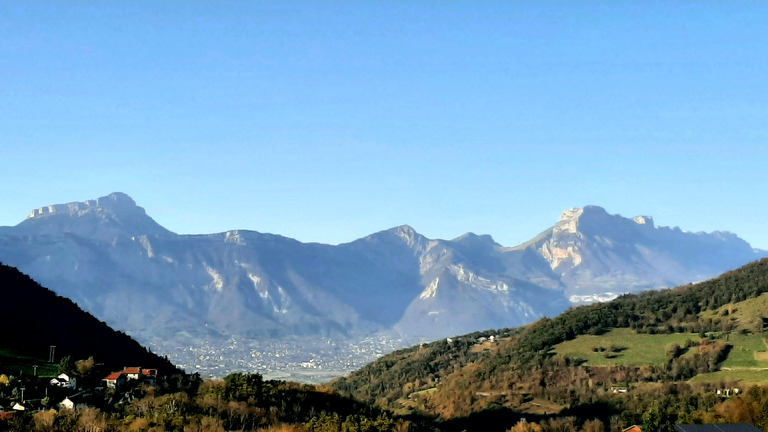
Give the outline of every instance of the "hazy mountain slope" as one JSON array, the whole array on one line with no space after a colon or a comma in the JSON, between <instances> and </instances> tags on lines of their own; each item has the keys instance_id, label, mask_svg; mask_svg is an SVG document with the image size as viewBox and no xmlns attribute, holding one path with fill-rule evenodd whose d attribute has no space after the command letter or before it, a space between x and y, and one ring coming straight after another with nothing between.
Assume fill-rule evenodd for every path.
<instances>
[{"instance_id":1,"label":"hazy mountain slope","mask_svg":"<svg viewBox=\"0 0 768 432\"><path fill-rule=\"evenodd\" d=\"M639 216L633 219L608 214L604 209L594 206L565 210L555 225L528 242L514 248L514 250L533 250L547 260L566 287L565 291L572 301L591 301L626 292L636 292L646 289L673 286L683 283L700 281L764 256L768 256L767 252L755 250L747 243L733 234L724 232L704 233L684 232L678 228L656 227L650 216Z\"/></svg>"},{"instance_id":2,"label":"hazy mountain slope","mask_svg":"<svg viewBox=\"0 0 768 432\"><path fill-rule=\"evenodd\" d=\"M733 234L693 234L674 229L653 227L649 218L625 219L593 206L567 211L556 225L524 245L511 248L496 244L490 236L470 233L453 240L429 240L408 226L399 226L341 245L306 244L282 236L243 230L201 235L178 235L158 225L127 194L115 193L99 199L39 208L17 226L0 228L0 260L19 268L114 326L144 341L154 340L182 347L186 341L226 340L233 337L262 339L320 335L336 338L357 338L377 332L394 330L404 337L434 339L481 329L520 325L564 311L570 304L567 296L596 296L686 283L715 275L762 256Z\"/></svg>"},{"instance_id":3,"label":"hazy mountain slope","mask_svg":"<svg viewBox=\"0 0 768 432\"><path fill-rule=\"evenodd\" d=\"M405 335L433 338L495 324L518 325L568 306L564 298L556 291L553 302L535 302L539 287L520 278L497 273L505 267L500 258L493 256L500 247L488 238L474 245L466 238L451 242L428 240L409 227L398 227L340 246L305 244L280 236L248 231L233 231L208 235L177 235L159 226L126 195L118 193L97 200L45 207L0 237L0 256L117 326L141 337L175 337L177 333L199 337L242 335L252 337L273 337L299 334L354 335L395 327ZM429 285L441 277L441 289L428 293ZM434 318L440 314L453 318L447 321Z\"/></svg>"}]
</instances>

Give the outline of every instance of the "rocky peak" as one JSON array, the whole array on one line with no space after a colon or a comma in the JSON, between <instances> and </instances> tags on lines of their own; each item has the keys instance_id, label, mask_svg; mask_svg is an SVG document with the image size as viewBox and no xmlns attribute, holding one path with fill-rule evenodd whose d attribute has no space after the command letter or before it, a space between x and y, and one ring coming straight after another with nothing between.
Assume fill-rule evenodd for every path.
<instances>
[{"instance_id":1,"label":"rocky peak","mask_svg":"<svg viewBox=\"0 0 768 432\"><path fill-rule=\"evenodd\" d=\"M107 211L112 213L125 215L136 214L140 214L145 215L144 210L136 205L135 201L126 194L120 192L116 192L106 196L82 202L73 202L65 204L55 204L42 207L32 210L29 214L27 219L65 215L72 216L83 216L89 213Z\"/></svg>"},{"instance_id":2,"label":"rocky peak","mask_svg":"<svg viewBox=\"0 0 768 432\"><path fill-rule=\"evenodd\" d=\"M24 221L17 226L22 230L30 233L45 234L59 234L70 233L93 238L109 239L123 235L134 236L139 235L163 235L172 233L161 226L148 216L143 208L138 206L132 198L122 192L116 192L106 196L84 201L49 205L32 210Z\"/></svg>"},{"instance_id":3,"label":"rocky peak","mask_svg":"<svg viewBox=\"0 0 768 432\"><path fill-rule=\"evenodd\" d=\"M409 247L412 247L419 242L424 239L415 229L408 225L402 225L391 229L390 232L401 238Z\"/></svg>"},{"instance_id":4,"label":"rocky peak","mask_svg":"<svg viewBox=\"0 0 768 432\"><path fill-rule=\"evenodd\" d=\"M654 222L652 217L650 216L638 216L633 219L636 224L641 225L645 225L652 228L654 227Z\"/></svg>"},{"instance_id":5,"label":"rocky peak","mask_svg":"<svg viewBox=\"0 0 768 432\"><path fill-rule=\"evenodd\" d=\"M581 208L573 208L565 210L561 215L560 219L554 228L556 233L564 231L570 233L575 233L579 232L581 226L598 224L603 222L611 216L601 207L592 205L588 205Z\"/></svg>"}]
</instances>

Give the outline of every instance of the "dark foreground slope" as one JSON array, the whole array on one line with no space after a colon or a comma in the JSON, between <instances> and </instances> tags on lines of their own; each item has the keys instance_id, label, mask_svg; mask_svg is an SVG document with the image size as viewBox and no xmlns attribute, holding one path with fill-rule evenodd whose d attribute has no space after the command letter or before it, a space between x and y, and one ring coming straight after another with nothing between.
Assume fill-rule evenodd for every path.
<instances>
[{"instance_id":1,"label":"dark foreground slope","mask_svg":"<svg viewBox=\"0 0 768 432\"><path fill-rule=\"evenodd\" d=\"M498 416L507 409L514 417L542 415L572 415L601 400L607 405L599 409L606 415L628 408L621 397L609 396L616 387L626 388L636 398L645 393L650 383L683 382L699 374L716 371L733 346L728 337L737 324L726 309L714 319L712 311L725 305L758 297L768 291L768 260L763 259L705 282L660 291L626 295L610 302L572 308L554 319L543 319L526 327L470 334L395 352L345 377L332 382L331 386L342 393L392 409L438 415L444 418L470 418L478 416ZM632 334L658 335L659 341L674 334L691 341L686 347L659 345L661 350L670 350L659 364L583 365L584 360L555 354L556 345L583 335L600 335L617 328L625 328ZM606 358L620 351L627 347L612 347L606 351ZM743 327L745 333L754 331Z\"/></svg>"},{"instance_id":2,"label":"dark foreground slope","mask_svg":"<svg viewBox=\"0 0 768 432\"><path fill-rule=\"evenodd\" d=\"M166 359L150 352L124 333L115 331L102 322L82 310L70 300L56 295L13 267L0 264L0 299L2 299L2 311L0 315L0 328L4 329L0 347L35 357L48 359L50 346L55 346L55 362L67 355L75 359L84 359L93 356L95 360L111 369L115 369L130 365L155 368L165 373L175 372L177 368Z\"/></svg>"}]
</instances>

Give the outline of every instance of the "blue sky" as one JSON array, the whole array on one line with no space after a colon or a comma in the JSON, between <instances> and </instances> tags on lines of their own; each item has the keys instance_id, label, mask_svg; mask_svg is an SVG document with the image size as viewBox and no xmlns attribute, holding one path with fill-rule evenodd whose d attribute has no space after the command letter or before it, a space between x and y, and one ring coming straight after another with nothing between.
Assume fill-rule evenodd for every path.
<instances>
[{"instance_id":1,"label":"blue sky","mask_svg":"<svg viewBox=\"0 0 768 432\"><path fill-rule=\"evenodd\" d=\"M657 224L697 231L729 230L758 247L768 248L766 169L768 165L768 2L221 2L0 2L0 225L16 225L36 206L95 198L118 190L129 194L161 224L177 233L208 233L240 228L276 233L306 241L342 243L404 223L431 238L454 238L468 231L491 234L499 243L511 246L529 239L555 222L563 209L595 203L623 216L653 215Z\"/></svg>"}]
</instances>

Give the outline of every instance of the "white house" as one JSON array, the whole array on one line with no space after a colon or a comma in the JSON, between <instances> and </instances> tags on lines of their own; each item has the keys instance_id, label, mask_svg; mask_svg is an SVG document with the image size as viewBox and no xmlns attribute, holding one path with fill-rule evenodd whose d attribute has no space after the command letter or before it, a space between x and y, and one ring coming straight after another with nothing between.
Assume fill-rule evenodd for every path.
<instances>
[{"instance_id":1,"label":"white house","mask_svg":"<svg viewBox=\"0 0 768 432\"><path fill-rule=\"evenodd\" d=\"M50 385L58 387L74 389L76 388L76 378L67 376L67 374L63 373L56 377L50 380Z\"/></svg>"},{"instance_id":2,"label":"white house","mask_svg":"<svg viewBox=\"0 0 768 432\"><path fill-rule=\"evenodd\" d=\"M138 380L142 374L142 369L139 367L125 367L123 371L122 372L126 377L129 380Z\"/></svg>"}]
</instances>

